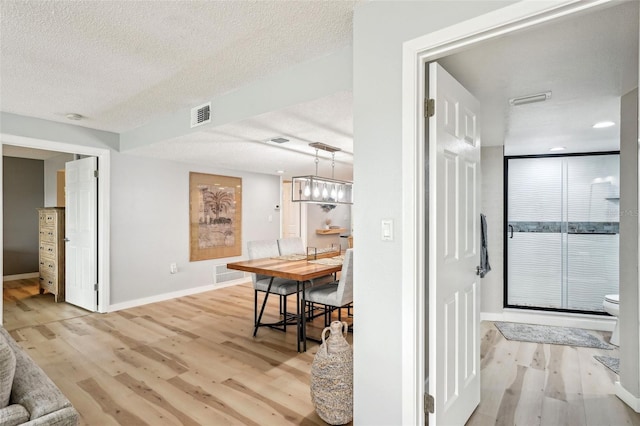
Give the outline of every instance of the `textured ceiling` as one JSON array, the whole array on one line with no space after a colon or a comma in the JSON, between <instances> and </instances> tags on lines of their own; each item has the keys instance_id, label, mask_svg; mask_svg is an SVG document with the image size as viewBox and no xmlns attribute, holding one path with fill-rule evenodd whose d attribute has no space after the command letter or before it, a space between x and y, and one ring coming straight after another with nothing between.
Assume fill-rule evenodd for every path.
<instances>
[{"instance_id":1,"label":"textured ceiling","mask_svg":"<svg viewBox=\"0 0 640 426\"><path fill-rule=\"evenodd\" d=\"M4 1L0 2L0 74L0 107L2 111L56 121L70 122L63 116L71 111L88 117L77 125L120 133L141 126L155 118L180 109L192 107L279 69L326 54L351 44L354 1L88 1Z\"/></svg>"},{"instance_id":2,"label":"textured ceiling","mask_svg":"<svg viewBox=\"0 0 640 426\"><path fill-rule=\"evenodd\" d=\"M0 110L7 112L122 133L184 108L189 108L295 64L305 62L351 44L353 8L358 1L152 1L1 1L0 6ZM505 145L509 154L545 153L554 145L568 146L568 151L617 149L619 127L596 131L590 128L595 121L618 118L619 96L638 84L638 1L619 3L473 46L439 61L481 100L483 107L483 145ZM314 173L313 152L307 144L318 140L344 149L336 155L336 177L350 179L352 174L353 118L351 93L346 92L236 122L222 125L132 150L126 153L206 165L273 174L283 168L286 176ZM508 98L549 90L553 92L551 102L509 108ZM321 152L320 175L330 175L330 160ZM68 111L83 114L88 119L74 123L63 117ZM279 146L265 141L274 137L285 137L291 141Z\"/></svg>"}]
</instances>

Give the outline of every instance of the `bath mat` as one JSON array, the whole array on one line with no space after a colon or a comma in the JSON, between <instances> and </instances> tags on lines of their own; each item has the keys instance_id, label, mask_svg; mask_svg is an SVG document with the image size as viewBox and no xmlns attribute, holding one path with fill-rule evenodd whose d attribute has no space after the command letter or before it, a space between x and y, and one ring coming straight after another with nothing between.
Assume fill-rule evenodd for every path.
<instances>
[{"instance_id":1,"label":"bath mat","mask_svg":"<svg viewBox=\"0 0 640 426\"><path fill-rule=\"evenodd\" d=\"M600 362L605 366L615 373L619 375L619 358L608 356L595 356L594 354L594 358Z\"/></svg>"},{"instance_id":2,"label":"bath mat","mask_svg":"<svg viewBox=\"0 0 640 426\"><path fill-rule=\"evenodd\" d=\"M586 330L576 328L548 326L516 323L504 322L495 322L496 326L507 340L531 342L586 347L605 349L611 350L613 347L590 333Z\"/></svg>"}]
</instances>

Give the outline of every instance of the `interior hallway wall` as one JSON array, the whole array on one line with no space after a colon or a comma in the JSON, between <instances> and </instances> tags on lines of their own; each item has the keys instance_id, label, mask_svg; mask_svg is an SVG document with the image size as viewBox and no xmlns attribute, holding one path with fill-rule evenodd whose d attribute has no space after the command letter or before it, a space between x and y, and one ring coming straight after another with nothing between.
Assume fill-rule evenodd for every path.
<instances>
[{"instance_id":1,"label":"interior hallway wall","mask_svg":"<svg viewBox=\"0 0 640 426\"><path fill-rule=\"evenodd\" d=\"M212 285L216 265L246 258L246 241L253 239L277 239L280 234L280 215L273 207L280 202L280 177L154 159L119 153L112 148L117 145L118 135L111 133L29 117L0 113L2 121L2 135L60 142L80 147L96 147L111 150L110 225L110 304L134 304L143 299L161 298L166 294L183 291L197 292L197 288ZM189 171L243 177L243 256L194 262L189 262L189 206L188 185ZM3 232L5 236L13 221L7 219L6 208L8 200L4 200L3 219ZM178 263L178 274L170 274L168 265L173 262ZM6 260L3 264L3 273L9 274ZM41 192L39 203L41 207L45 196ZM38 181L43 182L42 173Z\"/></svg>"},{"instance_id":2,"label":"interior hallway wall","mask_svg":"<svg viewBox=\"0 0 640 426\"><path fill-rule=\"evenodd\" d=\"M242 253L246 256L246 242L251 240L278 239L280 234L280 211L274 209L280 198L280 177L246 172L240 172L217 168L193 165L126 154L113 153L111 159L111 304L118 304L214 284L215 266L242 259L239 257L215 259L189 262L189 172L208 173L242 178ZM177 263L178 273L170 275L170 263Z\"/></svg>"},{"instance_id":3,"label":"interior hallway wall","mask_svg":"<svg viewBox=\"0 0 640 426\"><path fill-rule=\"evenodd\" d=\"M403 200L402 145L402 55L404 42L514 3L509 1L426 1L422 2L402 1L374 1L359 5L354 11L354 181L357 185L357 199L353 209L354 236L358 254L354 259L354 299L358 307L357 323L366 325L354 332L354 424L373 425L402 425L404 404L416 396L407 394L407 384L403 382L402 354L405 347L401 327L403 317L401 284L403 256L415 256L415 253L402 253L402 219L404 210L416 208ZM394 220L394 241L382 241L380 234L381 219Z\"/></svg>"},{"instance_id":4,"label":"interior hallway wall","mask_svg":"<svg viewBox=\"0 0 640 426\"><path fill-rule=\"evenodd\" d=\"M3 157L3 272L5 276L38 272L39 268L38 249L39 245L38 234L38 215L36 209L43 206L44 198L44 165L42 160L8 157Z\"/></svg>"},{"instance_id":5,"label":"interior hallway wall","mask_svg":"<svg viewBox=\"0 0 640 426\"><path fill-rule=\"evenodd\" d=\"M57 207L57 170L65 170L65 163L74 159L73 154L61 153L61 154L46 160L44 160L44 191L45 195L44 204L45 207Z\"/></svg>"},{"instance_id":6,"label":"interior hallway wall","mask_svg":"<svg viewBox=\"0 0 640 426\"><path fill-rule=\"evenodd\" d=\"M504 287L504 165L503 146L492 146L481 148L482 186L482 193L481 212L485 214L487 223L489 262L492 270L481 280L481 313L503 313Z\"/></svg>"},{"instance_id":7,"label":"interior hallway wall","mask_svg":"<svg viewBox=\"0 0 640 426\"><path fill-rule=\"evenodd\" d=\"M638 240L639 234L639 217L638 180L639 176L638 145L638 88L622 97L621 106L620 189L620 310L619 318L620 324L620 382L625 389L637 398L640 398L640 325L639 306L640 301L639 286L639 274L638 270L639 258Z\"/></svg>"},{"instance_id":8,"label":"interior hallway wall","mask_svg":"<svg viewBox=\"0 0 640 426\"><path fill-rule=\"evenodd\" d=\"M321 248L329 247L333 244L337 246L341 246L344 250L347 244L346 239L340 238L340 234L333 234L325 235L317 234L316 230L324 228L326 219L332 220L330 226L339 226L347 230L341 233L346 235L350 234L351 224L351 205L338 205L333 209L327 212L322 209L319 204L309 204L307 207L307 246Z\"/></svg>"}]
</instances>

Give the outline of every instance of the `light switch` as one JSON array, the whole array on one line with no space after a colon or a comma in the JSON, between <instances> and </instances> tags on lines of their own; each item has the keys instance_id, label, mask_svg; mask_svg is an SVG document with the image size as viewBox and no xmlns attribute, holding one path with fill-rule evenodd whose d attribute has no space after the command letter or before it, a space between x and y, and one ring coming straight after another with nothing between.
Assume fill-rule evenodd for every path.
<instances>
[{"instance_id":1,"label":"light switch","mask_svg":"<svg viewBox=\"0 0 640 426\"><path fill-rule=\"evenodd\" d=\"M393 220L388 219L390 220L382 220L381 225L381 237L382 241L392 241L393 239Z\"/></svg>"}]
</instances>

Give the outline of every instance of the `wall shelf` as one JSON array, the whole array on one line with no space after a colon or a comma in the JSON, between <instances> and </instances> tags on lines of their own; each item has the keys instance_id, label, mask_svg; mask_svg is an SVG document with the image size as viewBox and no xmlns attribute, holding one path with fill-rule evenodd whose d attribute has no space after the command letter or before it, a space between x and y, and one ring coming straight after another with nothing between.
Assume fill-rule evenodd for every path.
<instances>
[{"instance_id":1,"label":"wall shelf","mask_svg":"<svg viewBox=\"0 0 640 426\"><path fill-rule=\"evenodd\" d=\"M323 235L328 235L339 234L347 232L347 228L335 228L331 229L316 229L316 234Z\"/></svg>"}]
</instances>

